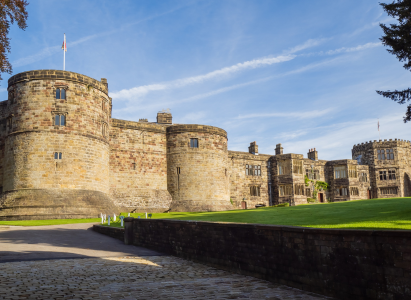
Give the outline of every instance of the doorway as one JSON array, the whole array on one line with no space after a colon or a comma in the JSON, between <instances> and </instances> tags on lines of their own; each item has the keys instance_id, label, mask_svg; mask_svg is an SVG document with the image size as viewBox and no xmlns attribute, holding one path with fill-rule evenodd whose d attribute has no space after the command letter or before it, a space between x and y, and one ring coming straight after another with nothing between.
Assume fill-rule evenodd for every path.
<instances>
[{"instance_id":1,"label":"doorway","mask_svg":"<svg viewBox=\"0 0 411 300\"><path fill-rule=\"evenodd\" d=\"M247 203L244 201L243 200L241 204L242 208L243 209L247 209Z\"/></svg>"},{"instance_id":2,"label":"doorway","mask_svg":"<svg viewBox=\"0 0 411 300\"><path fill-rule=\"evenodd\" d=\"M367 191L368 199L371 199L371 191L368 189Z\"/></svg>"},{"instance_id":3,"label":"doorway","mask_svg":"<svg viewBox=\"0 0 411 300\"><path fill-rule=\"evenodd\" d=\"M324 202L324 194L322 193L317 194L319 195L319 202L322 203Z\"/></svg>"}]
</instances>

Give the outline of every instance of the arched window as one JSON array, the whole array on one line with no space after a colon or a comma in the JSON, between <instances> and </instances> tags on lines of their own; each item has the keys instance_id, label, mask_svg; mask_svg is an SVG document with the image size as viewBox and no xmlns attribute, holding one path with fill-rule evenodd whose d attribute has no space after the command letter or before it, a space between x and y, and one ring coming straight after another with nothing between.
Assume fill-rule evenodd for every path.
<instances>
[{"instance_id":1,"label":"arched window","mask_svg":"<svg viewBox=\"0 0 411 300\"><path fill-rule=\"evenodd\" d=\"M66 93L65 89L61 89L61 99L66 99Z\"/></svg>"},{"instance_id":2,"label":"arched window","mask_svg":"<svg viewBox=\"0 0 411 300\"><path fill-rule=\"evenodd\" d=\"M56 99L60 99L60 90L58 87L56 90Z\"/></svg>"}]
</instances>

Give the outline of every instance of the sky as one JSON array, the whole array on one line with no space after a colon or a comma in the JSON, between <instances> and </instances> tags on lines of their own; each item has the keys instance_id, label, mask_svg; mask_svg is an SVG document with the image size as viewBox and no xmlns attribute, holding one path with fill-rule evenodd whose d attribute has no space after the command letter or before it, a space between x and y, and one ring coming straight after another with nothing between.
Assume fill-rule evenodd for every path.
<instances>
[{"instance_id":1,"label":"sky","mask_svg":"<svg viewBox=\"0 0 411 300\"><path fill-rule=\"evenodd\" d=\"M275 145L281 142L285 153L307 154L309 148L316 148L320 159L350 159L352 145L382 138L411 140L410 123L403 123L406 105L400 105L377 94L376 90L404 89L410 87L411 75L393 55L389 54L379 40L383 32L378 23L395 23L381 8L377 0L295 0L291 1L269 0L173 0L114 0L31 0L28 9L28 27L24 32L15 25L10 29L11 51L9 59L13 67L13 73L42 69L63 69L63 33L67 35L66 70L83 74L96 79L107 78L110 96L113 100L112 118L136 121L143 117L154 123L158 111L169 108L173 116L173 123L213 125L227 130L229 150L247 151L250 143L256 140L260 153L274 154ZM7 80L11 75L3 74L3 80L0 84L0 96L7 100ZM379 119L380 133L377 126Z\"/></svg>"}]
</instances>

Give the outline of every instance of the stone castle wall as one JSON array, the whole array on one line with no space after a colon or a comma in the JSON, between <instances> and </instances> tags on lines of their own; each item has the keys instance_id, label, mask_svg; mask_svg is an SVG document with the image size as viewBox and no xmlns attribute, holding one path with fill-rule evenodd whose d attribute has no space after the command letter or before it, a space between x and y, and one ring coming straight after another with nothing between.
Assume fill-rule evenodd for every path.
<instances>
[{"instance_id":1,"label":"stone castle wall","mask_svg":"<svg viewBox=\"0 0 411 300\"><path fill-rule=\"evenodd\" d=\"M167 190L167 168L166 145L166 128L158 124L141 122L134 122L112 119L110 134L110 193L116 205L122 207L127 211L146 212L144 211L157 212L162 212L169 209L171 201L171 196Z\"/></svg>"},{"instance_id":2,"label":"stone castle wall","mask_svg":"<svg viewBox=\"0 0 411 300\"><path fill-rule=\"evenodd\" d=\"M1 145L4 155L2 160L3 178L1 184L3 192L7 193L7 201L13 198L13 194L24 189L35 189L37 195L42 191L47 194L48 190L79 190L109 194L109 147L108 126L110 118L111 99L107 96L107 85L85 76L71 72L50 70L22 72L9 79L9 96L1 124L2 128ZM65 115L65 126L56 126L54 120L56 115ZM66 99L56 99L56 88L66 90ZM62 211L67 208L57 207L53 210L57 219L60 213L64 215ZM112 208L106 195L101 201ZM55 152L62 154L61 159L54 159ZM94 210L93 216L97 217L98 211ZM20 197L20 202L24 202L25 197Z\"/></svg>"},{"instance_id":3,"label":"stone castle wall","mask_svg":"<svg viewBox=\"0 0 411 300\"><path fill-rule=\"evenodd\" d=\"M173 199L170 207L172 211L209 211L233 209L230 202L229 179L229 172L227 158L227 135L225 131L216 127L200 125L174 125L167 128L167 163L168 189ZM197 139L198 143L198 147L191 147L191 139Z\"/></svg>"}]
</instances>

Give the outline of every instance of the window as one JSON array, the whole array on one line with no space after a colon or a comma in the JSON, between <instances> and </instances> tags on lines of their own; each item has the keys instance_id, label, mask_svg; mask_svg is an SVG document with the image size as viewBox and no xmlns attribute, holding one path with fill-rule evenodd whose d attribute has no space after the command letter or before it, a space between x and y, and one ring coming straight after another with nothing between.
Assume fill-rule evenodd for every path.
<instances>
[{"instance_id":1,"label":"window","mask_svg":"<svg viewBox=\"0 0 411 300\"><path fill-rule=\"evenodd\" d=\"M254 167L254 176L261 176L261 166L259 165L255 166Z\"/></svg>"},{"instance_id":2,"label":"window","mask_svg":"<svg viewBox=\"0 0 411 300\"><path fill-rule=\"evenodd\" d=\"M62 153L60 152L55 152L54 155L54 159L57 160L61 160L62 158Z\"/></svg>"},{"instance_id":3,"label":"window","mask_svg":"<svg viewBox=\"0 0 411 300\"><path fill-rule=\"evenodd\" d=\"M396 180L395 170L388 170L388 179L391 180Z\"/></svg>"},{"instance_id":4,"label":"window","mask_svg":"<svg viewBox=\"0 0 411 300\"><path fill-rule=\"evenodd\" d=\"M246 164L246 175L257 176L261 176L261 166L259 165L252 165Z\"/></svg>"},{"instance_id":5,"label":"window","mask_svg":"<svg viewBox=\"0 0 411 300\"><path fill-rule=\"evenodd\" d=\"M368 182L367 173L363 172L361 172L359 177L359 181L362 182Z\"/></svg>"},{"instance_id":6,"label":"window","mask_svg":"<svg viewBox=\"0 0 411 300\"><path fill-rule=\"evenodd\" d=\"M190 141L190 147L193 148L198 148L198 139L196 138L191 138Z\"/></svg>"},{"instance_id":7,"label":"window","mask_svg":"<svg viewBox=\"0 0 411 300\"><path fill-rule=\"evenodd\" d=\"M336 189L336 194L340 196L347 196L348 194L348 189L345 187L341 187Z\"/></svg>"},{"instance_id":8,"label":"window","mask_svg":"<svg viewBox=\"0 0 411 300\"><path fill-rule=\"evenodd\" d=\"M177 173L179 176L180 172L180 167L177 167Z\"/></svg>"},{"instance_id":9,"label":"window","mask_svg":"<svg viewBox=\"0 0 411 300\"><path fill-rule=\"evenodd\" d=\"M388 160L394 160L394 156L393 149L386 149L386 155Z\"/></svg>"},{"instance_id":10,"label":"window","mask_svg":"<svg viewBox=\"0 0 411 300\"><path fill-rule=\"evenodd\" d=\"M290 174L290 168L289 161L283 160L282 161L278 161L278 175L286 175Z\"/></svg>"},{"instance_id":11,"label":"window","mask_svg":"<svg viewBox=\"0 0 411 300\"><path fill-rule=\"evenodd\" d=\"M379 171L379 174L380 180L387 180L387 175L386 177L387 174L386 173L388 172L384 171Z\"/></svg>"},{"instance_id":12,"label":"window","mask_svg":"<svg viewBox=\"0 0 411 300\"><path fill-rule=\"evenodd\" d=\"M56 99L66 99L66 90L64 89L57 88L56 91Z\"/></svg>"},{"instance_id":13,"label":"window","mask_svg":"<svg viewBox=\"0 0 411 300\"><path fill-rule=\"evenodd\" d=\"M380 188L381 195L382 194L384 195L397 194L397 187L387 187L383 188Z\"/></svg>"},{"instance_id":14,"label":"window","mask_svg":"<svg viewBox=\"0 0 411 300\"><path fill-rule=\"evenodd\" d=\"M307 188L305 190L305 194L307 197L311 197L311 189Z\"/></svg>"},{"instance_id":15,"label":"window","mask_svg":"<svg viewBox=\"0 0 411 300\"><path fill-rule=\"evenodd\" d=\"M136 162L132 163L132 169L135 170L136 170L136 163L134 163Z\"/></svg>"},{"instance_id":16,"label":"window","mask_svg":"<svg viewBox=\"0 0 411 300\"><path fill-rule=\"evenodd\" d=\"M357 187L351 187L350 190L350 194L353 196L357 196L359 195L359 191Z\"/></svg>"},{"instance_id":17,"label":"window","mask_svg":"<svg viewBox=\"0 0 411 300\"><path fill-rule=\"evenodd\" d=\"M303 161L297 160L293 160L293 173L298 174L303 174Z\"/></svg>"},{"instance_id":18,"label":"window","mask_svg":"<svg viewBox=\"0 0 411 300\"><path fill-rule=\"evenodd\" d=\"M250 186L250 195L253 196L260 196L260 187L258 186Z\"/></svg>"},{"instance_id":19,"label":"window","mask_svg":"<svg viewBox=\"0 0 411 300\"><path fill-rule=\"evenodd\" d=\"M335 166L334 169L335 173L335 177L336 179L339 178L347 178L347 171L345 166Z\"/></svg>"},{"instance_id":20,"label":"window","mask_svg":"<svg viewBox=\"0 0 411 300\"><path fill-rule=\"evenodd\" d=\"M55 115L54 125L57 126L65 126L66 124L65 115L61 114L63 115Z\"/></svg>"},{"instance_id":21,"label":"window","mask_svg":"<svg viewBox=\"0 0 411 300\"><path fill-rule=\"evenodd\" d=\"M246 175L252 175L252 166L247 164L246 165Z\"/></svg>"},{"instance_id":22,"label":"window","mask_svg":"<svg viewBox=\"0 0 411 300\"><path fill-rule=\"evenodd\" d=\"M352 178L357 178L357 169L355 165L348 165L348 169L349 177Z\"/></svg>"},{"instance_id":23,"label":"window","mask_svg":"<svg viewBox=\"0 0 411 300\"><path fill-rule=\"evenodd\" d=\"M377 150L378 160L385 160L385 150L383 149L379 149Z\"/></svg>"},{"instance_id":24,"label":"window","mask_svg":"<svg viewBox=\"0 0 411 300\"><path fill-rule=\"evenodd\" d=\"M312 179L316 180L319 180L320 178L319 170L314 170L314 174L313 172L314 178Z\"/></svg>"},{"instance_id":25,"label":"window","mask_svg":"<svg viewBox=\"0 0 411 300\"><path fill-rule=\"evenodd\" d=\"M8 117L7 120L7 128L8 130L12 130L13 122L12 121L12 117Z\"/></svg>"},{"instance_id":26,"label":"window","mask_svg":"<svg viewBox=\"0 0 411 300\"><path fill-rule=\"evenodd\" d=\"M377 153L378 160L393 160L394 158L394 154L393 149L379 149L378 148Z\"/></svg>"},{"instance_id":27,"label":"window","mask_svg":"<svg viewBox=\"0 0 411 300\"><path fill-rule=\"evenodd\" d=\"M304 195L304 185L300 184L296 184L294 187L294 194L297 195Z\"/></svg>"},{"instance_id":28,"label":"window","mask_svg":"<svg viewBox=\"0 0 411 300\"><path fill-rule=\"evenodd\" d=\"M107 137L108 134L107 125L106 123L102 123L102 135L105 137Z\"/></svg>"},{"instance_id":29,"label":"window","mask_svg":"<svg viewBox=\"0 0 411 300\"><path fill-rule=\"evenodd\" d=\"M292 185L280 185L279 188L279 196L287 196L292 194Z\"/></svg>"}]
</instances>

